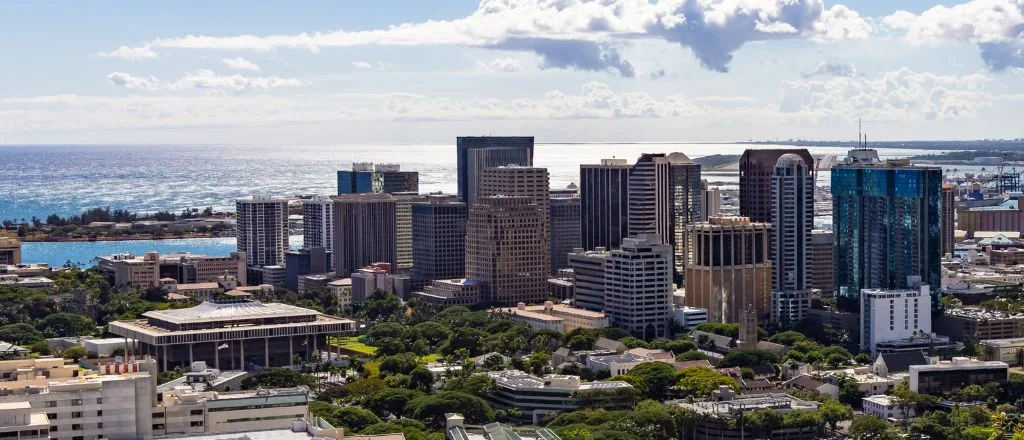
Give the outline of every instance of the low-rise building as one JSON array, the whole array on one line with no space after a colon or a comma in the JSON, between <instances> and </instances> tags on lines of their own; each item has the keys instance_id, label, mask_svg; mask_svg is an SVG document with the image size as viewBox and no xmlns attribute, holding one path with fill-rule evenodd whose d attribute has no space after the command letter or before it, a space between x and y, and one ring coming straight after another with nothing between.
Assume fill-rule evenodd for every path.
<instances>
[{"instance_id":1,"label":"low-rise building","mask_svg":"<svg viewBox=\"0 0 1024 440\"><path fill-rule=\"evenodd\" d=\"M904 418L904 411L896 405L895 399L888 395L873 395L862 398L862 404L863 412L867 415L873 415L887 420L900 419ZM908 418L912 418L916 416L914 409L910 407L907 414Z\"/></svg>"},{"instance_id":2,"label":"low-rise building","mask_svg":"<svg viewBox=\"0 0 1024 440\"><path fill-rule=\"evenodd\" d=\"M822 394L838 398L839 392L839 387L830 383L820 381L809 375L804 374L783 382L783 388L788 389L793 389L816 392Z\"/></svg>"},{"instance_id":3,"label":"low-rise building","mask_svg":"<svg viewBox=\"0 0 1024 440\"><path fill-rule=\"evenodd\" d=\"M667 402L694 412L701 416L693 431L694 438L739 439L749 435L737 420L744 414L751 411L766 409L783 413L795 411L813 412L817 410L819 402L807 401L782 393L738 395L727 386L721 386L710 399L700 401L680 400ZM783 438L795 440L814 440L817 436L817 423L806 425L776 428L771 433L769 438Z\"/></svg>"},{"instance_id":4,"label":"low-rise building","mask_svg":"<svg viewBox=\"0 0 1024 440\"><path fill-rule=\"evenodd\" d=\"M909 352L888 353L880 354L876 359L872 367L873 373L878 376L887 377L891 374L903 373L907 373L912 365L927 365L931 363L928 357L921 351L907 351Z\"/></svg>"},{"instance_id":5,"label":"low-rise building","mask_svg":"<svg viewBox=\"0 0 1024 440\"><path fill-rule=\"evenodd\" d=\"M674 318L675 324L685 330L691 330L701 324L708 322L708 310L701 308L684 306L680 307L677 306L674 310Z\"/></svg>"},{"instance_id":6,"label":"low-rise building","mask_svg":"<svg viewBox=\"0 0 1024 440\"><path fill-rule=\"evenodd\" d=\"M579 376L563 375L546 375L540 378L517 370L507 370L483 373L495 381L495 390L487 396L487 400L497 409L505 410L518 409L517 421L527 424L541 424L549 418L561 413L575 410L581 407L615 409L631 408L635 401L635 390L630 384L620 381L593 382L583 383Z\"/></svg>"},{"instance_id":7,"label":"low-rise building","mask_svg":"<svg viewBox=\"0 0 1024 440\"><path fill-rule=\"evenodd\" d=\"M909 370L909 386L911 391L923 394L941 394L952 393L970 385L983 385L990 382L1005 383L1008 379L1009 366L1005 362L995 361L983 361L961 357L955 357L950 361L941 361L936 364L911 366Z\"/></svg>"},{"instance_id":8,"label":"low-rise building","mask_svg":"<svg viewBox=\"0 0 1024 440\"><path fill-rule=\"evenodd\" d=\"M470 306L480 303L482 299L482 287L479 281L468 279L453 279L449 280L434 280L429 285L425 286L422 292L414 292L413 295L429 303L437 309L441 309L447 307L457 305Z\"/></svg>"},{"instance_id":9,"label":"low-rise building","mask_svg":"<svg viewBox=\"0 0 1024 440\"><path fill-rule=\"evenodd\" d=\"M231 392L196 391L192 387L182 386L165 392L161 404L152 408L153 436L205 433L219 433L242 432L253 430L284 429L291 427L293 422L308 418L309 391L306 387L267 389Z\"/></svg>"},{"instance_id":10,"label":"low-rise building","mask_svg":"<svg viewBox=\"0 0 1024 440\"><path fill-rule=\"evenodd\" d=\"M969 340L974 341L998 339L1024 338L1024 313L1011 313L974 307L947 308L944 315L937 319L934 328L935 332L959 341Z\"/></svg>"},{"instance_id":11,"label":"low-rise building","mask_svg":"<svg viewBox=\"0 0 1024 440\"><path fill-rule=\"evenodd\" d=\"M26 277L13 274L0 274L0 285L9 285L36 290L46 290L55 286L54 281L48 278L40 276L28 276Z\"/></svg>"},{"instance_id":12,"label":"low-rise building","mask_svg":"<svg viewBox=\"0 0 1024 440\"><path fill-rule=\"evenodd\" d=\"M49 431L50 427L46 414L40 410L33 409L28 402L6 402L0 404L0 438L4 439L25 440L32 440L36 439L45 440L50 439Z\"/></svg>"},{"instance_id":13,"label":"low-rise building","mask_svg":"<svg viewBox=\"0 0 1024 440\"><path fill-rule=\"evenodd\" d=\"M111 278L113 287L121 290L138 289L146 289L160 286L160 258L157 252L147 252L143 257L128 253L97 257L98 262L97 267Z\"/></svg>"},{"instance_id":14,"label":"low-rise building","mask_svg":"<svg viewBox=\"0 0 1024 440\"><path fill-rule=\"evenodd\" d=\"M594 371L604 371L609 372L610 376L615 376L628 373L631 370L642 363L658 361L662 362L671 363L675 363L675 354L661 350L656 350L637 348L628 350L621 354L609 355L595 355L586 357L586 367Z\"/></svg>"},{"instance_id":15,"label":"low-rise building","mask_svg":"<svg viewBox=\"0 0 1024 440\"><path fill-rule=\"evenodd\" d=\"M497 313L510 317L513 321L527 324L535 330L549 329L563 333L568 333L576 329L595 329L609 327L609 318L602 312L597 312L570 306L566 304L556 304L547 300L543 305L536 305L528 306L522 302L513 308L499 308Z\"/></svg>"},{"instance_id":16,"label":"low-rise building","mask_svg":"<svg viewBox=\"0 0 1024 440\"><path fill-rule=\"evenodd\" d=\"M837 385L843 380L848 378L856 382L858 386L858 390L866 395L886 394L906 379L907 375L903 374L890 372L888 376L881 376L877 375L868 367L853 368L840 370L832 370L822 373L824 378L830 383Z\"/></svg>"},{"instance_id":17,"label":"low-rise building","mask_svg":"<svg viewBox=\"0 0 1024 440\"><path fill-rule=\"evenodd\" d=\"M0 236L0 265L21 265L21 242L16 238Z\"/></svg>"},{"instance_id":18,"label":"low-rise building","mask_svg":"<svg viewBox=\"0 0 1024 440\"><path fill-rule=\"evenodd\" d=\"M1024 338L1010 338L1008 339L1001 339L983 340L978 343L981 349L981 359L987 361L997 361L1004 362L1011 366L1022 365L1024 362Z\"/></svg>"},{"instance_id":19,"label":"low-rise building","mask_svg":"<svg viewBox=\"0 0 1024 440\"><path fill-rule=\"evenodd\" d=\"M339 306L342 310L346 310L352 306L352 280L349 278L343 278L330 281L327 285L327 290L336 296L339 302Z\"/></svg>"}]
</instances>

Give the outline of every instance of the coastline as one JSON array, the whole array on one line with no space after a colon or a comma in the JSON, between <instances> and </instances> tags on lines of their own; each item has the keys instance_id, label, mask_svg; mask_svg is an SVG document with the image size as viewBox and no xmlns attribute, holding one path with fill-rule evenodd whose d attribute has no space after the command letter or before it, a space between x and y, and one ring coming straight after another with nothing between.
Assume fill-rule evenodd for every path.
<instances>
[{"instance_id":1,"label":"coastline","mask_svg":"<svg viewBox=\"0 0 1024 440\"><path fill-rule=\"evenodd\" d=\"M78 242L108 242L131 241L164 240L195 239L230 238L234 236L218 236L207 233L193 233L193 234L153 236L150 234L136 234L124 236L108 236L86 237L24 237L18 239L24 243L55 243Z\"/></svg>"}]
</instances>

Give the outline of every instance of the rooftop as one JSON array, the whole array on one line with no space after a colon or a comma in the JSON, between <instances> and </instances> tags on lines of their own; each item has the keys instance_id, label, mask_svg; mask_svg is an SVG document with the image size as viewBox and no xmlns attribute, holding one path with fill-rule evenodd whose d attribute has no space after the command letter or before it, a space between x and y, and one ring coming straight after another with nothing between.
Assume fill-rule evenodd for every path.
<instances>
[{"instance_id":1,"label":"rooftop","mask_svg":"<svg viewBox=\"0 0 1024 440\"><path fill-rule=\"evenodd\" d=\"M232 300L230 301L207 301L197 306L183 309L163 310L156 310L147 312L142 315L150 318L173 323L186 323L244 319L249 318L282 317L318 315L318 311L280 303L271 303L265 304L258 301L242 300Z\"/></svg>"},{"instance_id":2,"label":"rooftop","mask_svg":"<svg viewBox=\"0 0 1024 440\"><path fill-rule=\"evenodd\" d=\"M1024 319L1024 313L1020 313L1012 314L1008 312L985 309L978 307L962 307L958 308L947 308L944 315L949 316L965 318L980 320L1015 319Z\"/></svg>"},{"instance_id":3,"label":"rooftop","mask_svg":"<svg viewBox=\"0 0 1024 440\"><path fill-rule=\"evenodd\" d=\"M719 401L700 401L696 402L678 401L669 402L695 411L700 414L719 415L734 415L760 409L773 409L781 411L798 410L817 410L818 402L806 401L786 394L776 393L766 394L736 395L729 400Z\"/></svg>"}]
</instances>

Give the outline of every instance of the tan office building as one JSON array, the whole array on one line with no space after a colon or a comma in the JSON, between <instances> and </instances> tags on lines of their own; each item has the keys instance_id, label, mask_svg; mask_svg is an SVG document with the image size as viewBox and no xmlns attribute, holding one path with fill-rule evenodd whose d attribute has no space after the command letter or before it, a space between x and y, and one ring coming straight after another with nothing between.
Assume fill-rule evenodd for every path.
<instances>
[{"instance_id":1,"label":"tan office building","mask_svg":"<svg viewBox=\"0 0 1024 440\"><path fill-rule=\"evenodd\" d=\"M720 216L709 218L708 222L687 225L687 232L690 252L686 270L686 306L708 309L708 322L720 322L739 323L748 304L753 305L761 321L769 319L771 308L772 269L769 252L769 224L752 222L746 217L728 217Z\"/></svg>"},{"instance_id":2,"label":"tan office building","mask_svg":"<svg viewBox=\"0 0 1024 440\"><path fill-rule=\"evenodd\" d=\"M140 257L133 254L117 254L109 256L98 257L98 268L113 277L113 287L121 290L136 289L145 289L160 286L160 258L157 252L148 252Z\"/></svg>"},{"instance_id":3,"label":"tan office building","mask_svg":"<svg viewBox=\"0 0 1024 440\"><path fill-rule=\"evenodd\" d=\"M518 166L503 166L499 167L485 168L480 172L480 182L479 191L480 197L495 196L520 196L527 197L534 203L539 206L544 215L541 227L543 231L542 242L549 246L551 234L550 229L550 200L549 175L546 168ZM550 274L550 258L548 250L545 254L545 263Z\"/></svg>"},{"instance_id":4,"label":"tan office building","mask_svg":"<svg viewBox=\"0 0 1024 440\"><path fill-rule=\"evenodd\" d=\"M15 238L0 237L0 265L17 265L21 264L21 244L19 240Z\"/></svg>"},{"instance_id":5,"label":"tan office building","mask_svg":"<svg viewBox=\"0 0 1024 440\"><path fill-rule=\"evenodd\" d=\"M466 278L480 282L484 301L497 305L511 306L521 302L529 304L543 302L546 298L546 284L549 273L547 255L549 250L543 226L548 218L541 207L528 197L491 196L478 198L476 203L470 210L467 225L466 254Z\"/></svg>"}]
</instances>

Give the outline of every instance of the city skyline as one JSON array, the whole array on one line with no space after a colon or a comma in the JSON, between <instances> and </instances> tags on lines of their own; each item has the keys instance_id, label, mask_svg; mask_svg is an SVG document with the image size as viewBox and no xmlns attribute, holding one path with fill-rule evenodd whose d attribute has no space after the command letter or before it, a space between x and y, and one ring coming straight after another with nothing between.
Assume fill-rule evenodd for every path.
<instances>
[{"instance_id":1,"label":"city skyline","mask_svg":"<svg viewBox=\"0 0 1024 440\"><path fill-rule=\"evenodd\" d=\"M19 62L9 63L0 81L0 143L198 142L325 143L343 139L349 142L440 142L461 134L530 134L549 141L730 141L783 138L843 139L858 118L863 118L874 139L947 139L1019 137L1011 118L1024 107L1024 41L1017 30L1024 19L1024 5L1018 0L903 1L898 3L866 1L760 0L744 4L679 1L543 2L538 0L462 1L428 5L409 1L253 5L182 3L157 7L122 2L54 8L36 4L10 5L0 23L0 51Z\"/></svg>"}]
</instances>

